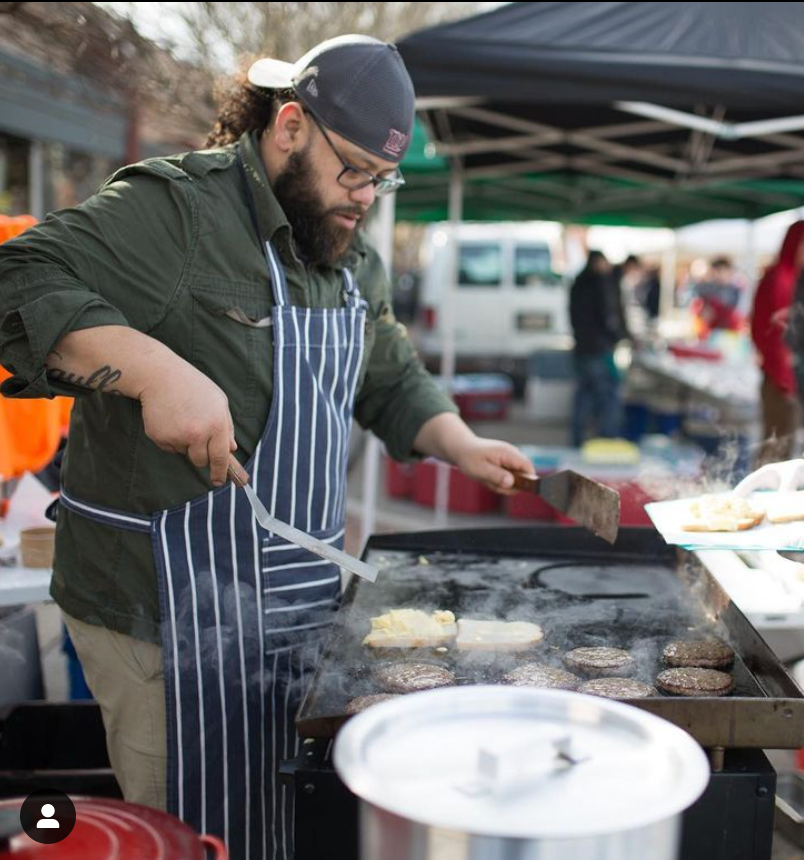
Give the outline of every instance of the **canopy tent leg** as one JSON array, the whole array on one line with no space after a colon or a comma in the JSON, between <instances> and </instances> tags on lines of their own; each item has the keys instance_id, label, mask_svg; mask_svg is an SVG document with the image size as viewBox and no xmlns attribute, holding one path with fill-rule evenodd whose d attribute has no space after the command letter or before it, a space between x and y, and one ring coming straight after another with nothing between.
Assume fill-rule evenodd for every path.
<instances>
[{"instance_id":1,"label":"canopy tent leg","mask_svg":"<svg viewBox=\"0 0 804 860\"><path fill-rule=\"evenodd\" d=\"M449 216L452 238L450 246L450 263L451 277L447 278L443 288L442 318L441 327L442 332L440 374L447 391L450 392L456 364L456 344L454 310L454 289L458 279L458 256L457 225L461 221L463 213L464 183L463 167L460 159L451 159L449 194ZM437 469L435 495L435 523L440 528L446 528L449 497L449 488L450 466L446 463L439 463Z\"/></svg>"},{"instance_id":2,"label":"canopy tent leg","mask_svg":"<svg viewBox=\"0 0 804 860\"><path fill-rule=\"evenodd\" d=\"M672 246L663 252L661 258L660 283L660 307L659 320L668 319L672 313L675 306L676 276L677 262L677 246L678 242L677 231L673 230Z\"/></svg>"},{"instance_id":3,"label":"canopy tent leg","mask_svg":"<svg viewBox=\"0 0 804 860\"><path fill-rule=\"evenodd\" d=\"M362 510L360 543L361 549L375 530L381 453L381 442L373 433L369 432L364 455L364 466L362 482ZM379 254L385 265L389 280L392 278L392 267L396 193L380 197L376 216L371 226L372 237Z\"/></svg>"},{"instance_id":4,"label":"canopy tent leg","mask_svg":"<svg viewBox=\"0 0 804 860\"><path fill-rule=\"evenodd\" d=\"M29 175L29 212L38 220L43 220L45 216L45 184L44 177L45 173L44 160L44 144L38 140L33 140L30 144L28 163Z\"/></svg>"}]
</instances>

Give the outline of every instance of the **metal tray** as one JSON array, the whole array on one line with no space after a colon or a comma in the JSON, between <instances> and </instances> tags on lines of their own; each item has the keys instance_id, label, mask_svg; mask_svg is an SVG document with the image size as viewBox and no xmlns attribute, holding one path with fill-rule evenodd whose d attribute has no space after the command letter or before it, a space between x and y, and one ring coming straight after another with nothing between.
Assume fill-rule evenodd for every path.
<instances>
[{"instance_id":1,"label":"metal tray","mask_svg":"<svg viewBox=\"0 0 804 860\"><path fill-rule=\"evenodd\" d=\"M614 548L576 527L530 527L522 528L418 533L372 537L363 556L382 569L377 584L351 582L313 681L296 721L301 737L332 737L346 719L345 706L352 697L378 691L371 681L372 658L360 644L371 616L398 606L451 609L467 617L502 617L511 620L535 620L545 628L546 638L535 658L559 664L560 654L572 647L602 643L640 649L640 679L650 681L661 669L660 650L670 639L716 634L727 640L736 651L734 694L720 699L659 696L630 702L684 728L705 748L800 748L804 743L804 696L762 638L693 555L667 546L653 529L623 529ZM510 655L458 668L459 683L495 682L520 656Z\"/></svg>"},{"instance_id":2,"label":"metal tray","mask_svg":"<svg viewBox=\"0 0 804 860\"><path fill-rule=\"evenodd\" d=\"M775 827L799 847L804 847L804 774L796 772L777 773L775 802L776 806Z\"/></svg>"}]
</instances>

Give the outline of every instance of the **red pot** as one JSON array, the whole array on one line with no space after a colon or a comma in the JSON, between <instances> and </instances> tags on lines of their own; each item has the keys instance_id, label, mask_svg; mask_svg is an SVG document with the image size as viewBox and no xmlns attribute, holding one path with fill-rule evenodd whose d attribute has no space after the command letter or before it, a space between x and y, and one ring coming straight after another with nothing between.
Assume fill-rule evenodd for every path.
<instances>
[{"instance_id":1,"label":"red pot","mask_svg":"<svg viewBox=\"0 0 804 860\"><path fill-rule=\"evenodd\" d=\"M165 860L227 860L227 850L222 841L212 836L199 836L187 825L167 813L140 805L109 799L72 798L76 811L76 821L73 830L63 841L53 844L42 844L31 839L22 831L0 842L0 860L142 860L146 858L161 858ZM0 801L0 814L16 811L18 815L25 798Z\"/></svg>"}]
</instances>

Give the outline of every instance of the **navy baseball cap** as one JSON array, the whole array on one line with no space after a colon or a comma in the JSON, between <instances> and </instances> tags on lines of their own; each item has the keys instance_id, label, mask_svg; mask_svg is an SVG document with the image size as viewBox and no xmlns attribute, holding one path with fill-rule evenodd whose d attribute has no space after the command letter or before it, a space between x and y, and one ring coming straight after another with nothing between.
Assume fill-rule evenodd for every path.
<instances>
[{"instance_id":1,"label":"navy baseball cap","mask_svg":"<svg viewBox=\"0 0 804 860\"><path fill-rule=\"evenodd\" d=\"M256 61L248 71L248 82L258 87L270 89L293 89L301 103L325 126L365 150L385 160L401 162L411 140L414 118L414 89L405 65L395 45L362 35L345 35L320 43L294 64L267 58Z\"/></svg>"}]
</instances>

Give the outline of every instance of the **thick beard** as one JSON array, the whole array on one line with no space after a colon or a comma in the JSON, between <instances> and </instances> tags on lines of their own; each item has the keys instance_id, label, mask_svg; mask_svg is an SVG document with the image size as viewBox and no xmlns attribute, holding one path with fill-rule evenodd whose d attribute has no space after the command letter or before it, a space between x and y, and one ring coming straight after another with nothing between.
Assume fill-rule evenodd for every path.
<instances>
[{"instance_id":1,"label":"thick beard","mask_svg":"<svg viewBox=\"0 0 804 860\"><path fill-rule=\"evenodd\" d=\"M310 161L309 145L304 150L290 155L284 170L278 176L274 184L273 191L290 224L295 242L301 256L309 263L331 266L344 257L351 248L354 240L354 230L340 226L334 222L334 215L338 213L364 215L362 208L345 206L326 209L322 206L316 187L314 172Z\"/></svg>"}]
</instances>

